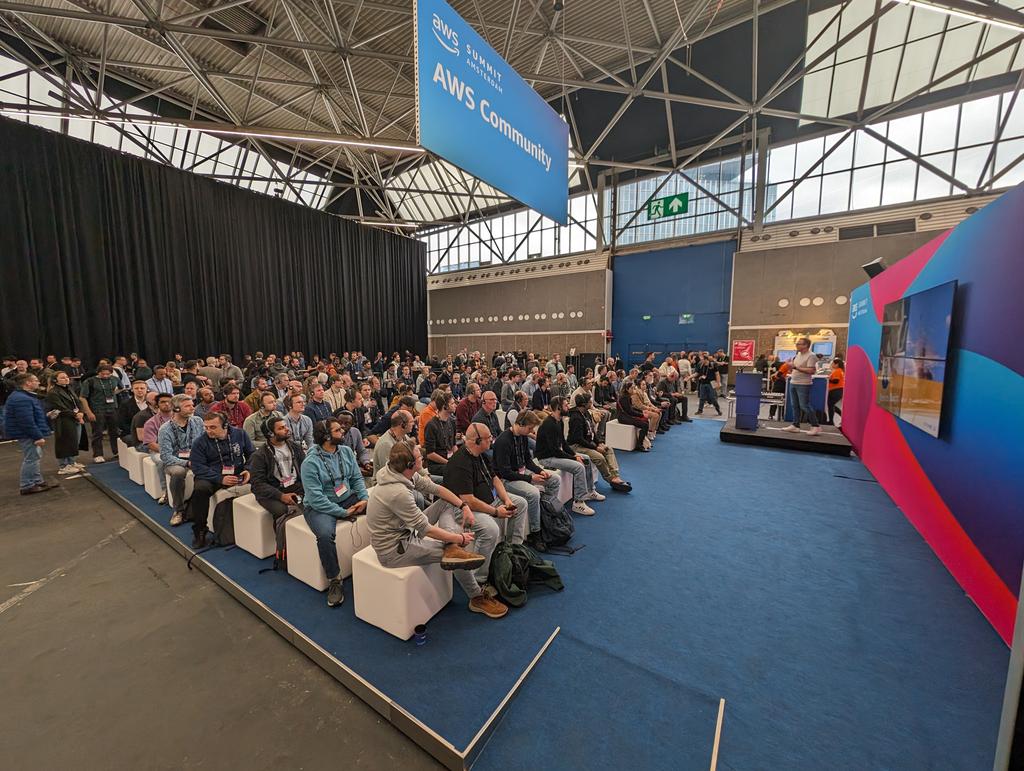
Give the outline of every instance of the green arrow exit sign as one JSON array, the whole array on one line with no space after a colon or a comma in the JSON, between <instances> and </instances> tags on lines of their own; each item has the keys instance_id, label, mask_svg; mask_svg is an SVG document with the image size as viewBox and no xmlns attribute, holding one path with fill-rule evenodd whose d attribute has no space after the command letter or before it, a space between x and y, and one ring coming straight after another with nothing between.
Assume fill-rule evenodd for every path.
<instances>
[{"instance_id":1,"label":"green arrow exit sign","mask_svg":"<svg viewBox=\"0 0 1024 771\"><path fill-rule=\"evenodd\" d=\"M674 195L655 199L653 199L647 203L647 213L649 221L683 214L688 211L688 193L682 193Z\"/></svg>"}]
</instances>

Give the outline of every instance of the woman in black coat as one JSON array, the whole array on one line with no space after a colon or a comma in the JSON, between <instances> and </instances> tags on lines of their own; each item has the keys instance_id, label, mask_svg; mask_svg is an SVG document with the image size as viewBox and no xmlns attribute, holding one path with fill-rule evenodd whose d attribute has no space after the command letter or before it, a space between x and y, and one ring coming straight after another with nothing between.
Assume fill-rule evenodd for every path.
<instances>
[{"instance_id":1,"label":"woman in black coat","mask_svg":"<svg viewBox=\"0 0 1024 771\"><path fill-rule=\"evenodd\" d=\"M46 395L45 402L48 413L54 423L54 449L59 465L58 475L67 475L83 471L84 467L76 461L78 455L80 437L84 420L84 415L79 397L71 390L69 375L62 371L57 374Z\"/></svg>"},{"instance_id":2,"label":"woman in black coat","mask_svg":"<svg viewBox=\"0 0 1024 771\"><path fill-rule=\"evenodd\" d=\"M648 446L646 442L649 426L649 421L645 414L633 406L631 397L632 391L636 386L626 379L622 384L617 402L617 419L619 423L632 425L639 429L638 445L637 449L642 452L648 451Z\"/></svg>"}]
</instances>

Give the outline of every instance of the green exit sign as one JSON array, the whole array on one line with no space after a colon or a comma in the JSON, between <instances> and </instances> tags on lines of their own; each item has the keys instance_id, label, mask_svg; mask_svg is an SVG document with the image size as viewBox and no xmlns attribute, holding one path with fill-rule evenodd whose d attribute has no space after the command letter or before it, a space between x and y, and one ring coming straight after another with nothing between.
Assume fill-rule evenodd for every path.
<instances>
[{"instance_id":1,"label":"green exit sign","mask_svg":"<svg viewBox=\"0 0 1024 771\"><path fill-rule=\"evenodd\" d=\"M649 221L683 214L688 211L688 192L655 199L653 199L647 203L647 213Z\"/></svg>"},{"instance_id":2,"label":"green exit sign","mask_svg":"<svg viewBox=\"0 0 1024 771\"><path fill-rule=\"evenodd\" d=\"M647 321L651 320L652 316L650 315L643 315L642 318L642 320Z\"/></svg>"}]
</instances>

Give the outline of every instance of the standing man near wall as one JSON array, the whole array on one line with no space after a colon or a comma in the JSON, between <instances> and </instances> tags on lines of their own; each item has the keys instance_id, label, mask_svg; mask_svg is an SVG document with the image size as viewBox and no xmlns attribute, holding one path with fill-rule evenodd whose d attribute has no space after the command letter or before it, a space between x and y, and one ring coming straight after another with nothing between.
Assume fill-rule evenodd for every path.
<instances>
[{"instance_id":1,"label":"standing man near wall","mask_svg":"<svg viewBox=\"0 0 1024 771\"><path fill-rule=\"evenodd\" d=\"M818 436L821 432L816 412L809 401L813 375L816 371L817 357L811 350L810 338L800 336L796 341L797 355L789 362L793 372L790 377L790 385L791 393L794 399L794 423L783 430L793 433L799 433L802 417L806 414L811 427L807 432L809 436Z\"/></svg>"}]
</instances>

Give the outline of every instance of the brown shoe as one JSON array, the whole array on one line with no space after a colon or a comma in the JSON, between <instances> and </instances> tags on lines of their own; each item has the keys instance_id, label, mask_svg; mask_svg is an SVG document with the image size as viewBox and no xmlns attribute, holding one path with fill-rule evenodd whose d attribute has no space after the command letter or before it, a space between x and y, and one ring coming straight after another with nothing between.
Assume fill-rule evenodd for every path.
<instances>
[{"instance_id":1,"label":"brown shoe","mask_svg":"<svg viewBox=\"0 0 1024 771\"><path fill-rule=\"evenodd\" d=\"M493 619L497 619L506 615L508 611L508 607L498 600L490 597L483 593L470 600L469 605L470 612L482 613Z\"/></svg>"},{"instance_id":2,"label":"brown shoe","mask_svg":"<svg viewBox=\"0 0 1024 771\"><path fill-rule=\"evenodd\" d=\"M23 488L19 491L21 495L29 495L44 492L50 489L44 483L39 485L35 485L27 488Z\"/></svg>"},{"instance_id":3,"label":"brown shoe","mask_svg":"<svg viewBox=\"0 0 1024 771\"><path fill-rule=\"evenodd\" d=\"M485 556L467 551L455 544L449 544L445 546L441 563L442 570L474 570L482 566L485 561Z\"/></svg>"}]
</instances>

